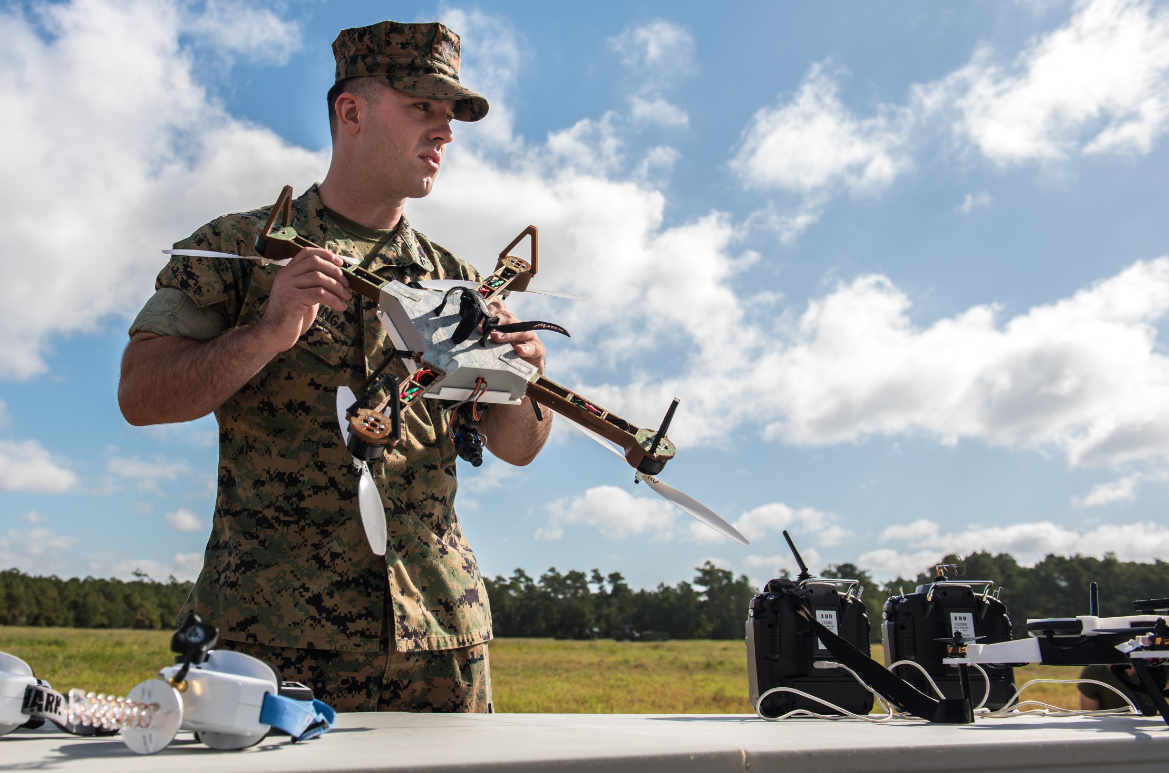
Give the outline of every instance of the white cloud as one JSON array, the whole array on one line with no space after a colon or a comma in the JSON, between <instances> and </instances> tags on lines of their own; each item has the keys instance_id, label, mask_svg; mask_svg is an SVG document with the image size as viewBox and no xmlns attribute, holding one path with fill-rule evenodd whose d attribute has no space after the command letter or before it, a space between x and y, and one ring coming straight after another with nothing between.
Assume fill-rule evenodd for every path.
<instances>
[{"instance_id":1,"label":"white cloud","mask_svg":"<svg viewBox=\"0 0 1169 773\"><path fill-rule=\"evenodd\" d=\"M583 496L558 500L546 506L549 516L549 526L538 531L535 539L557 540L563 537L564 526L581 525L597 529L607 538L614 540L647 533L656 539L672 539L675 520L679 513L674 506L661 499L635 496L615 486L601 486L588 489Z\"/></svg>"},{"instance_id":2,"label":"white cloud","mask_svg":"<svg viewBox=\"0 0 1169 773\"><path fill-rule=\"evenodd\" d=\"M72 571L72 565L66 554L80 541L78 538L58 533L43 527L36 527L26 531L11 529L0 535L0 564L6 568L16 568L29 574L72 576L66 573Z\"/></svg>"},{"instance_id":3,"label":"white cloud","mask_svg":"<svg viewBox=\"0 0 1169 773\"><path fill-rule=\"evenodd\" d=\"M162 456L157 456L152 460L143 460L137 457L121 457L115 456L107 459L107 472L112 475L137 481L138 491L151 491L161 494L159 482L173 480L190 474L192 470L188 462L182 459L172 460Z\"/></svg>"},{"instance_id":4,"label":"white cloud","mask_svg":"<svg viewBox=\"0 0 1169 773\"><path fill-rule=\"evenodd\" d=\"M1148 153L1169 122L1169 12L1162 6L1140 0L1088 0L1077 3L1070 22L1033 42L1019 55L1011 69L995 64L988 48L980 48L968 65L941 81L918 88L925 109L956 109L955 132L975 145L983 155L1001 166L1030 161L1053 161L1077 153Z\"/></svg>"},{"instance_id":5,"label":"white cloud","mask_svg":"<svg viewBox=\"0 0 1169 773\"><path fill-rule=\"evenodd\" d=\"M798 322L791 344L764 373L776 382L774 393L786 416L768 425L767 437L814 445L858 440L868 435L927 434L950 444L967 437L1013 447L1059 449L1075 465L1114 465L1141 458L1169 458L1169 360L1157 350L1155 323L1169 311L1169 258L1137 263L1111 278L1053 304L1036 307L998 326L994 307L980 306L920 330L908 320L909 299L882 277L864 277L811 304Z\"/></svg>"},{"instance_id":6,"label":"white cloud","mask_svg":"<svg viewBox=\"0 0 1169 773\"><path fill-rule=\"evenodd\" d=\"M180 508L173 512L166 513L165 517L169 525L174 529L179 531L194 532L198 532L203 530L204 526L202 519L192 511L186 508Z\"/></svg>"},{"instance_id":7,"label":"white cloud","mask_svg":"<svg viewBox=\"0 0 1169 773\"><path fill-rule=\"evenodd\" d=\"M785 529L800 535L804 535L804 539L796 539L798 549L804 554L800 542L813 540L822 547L833 547L853 533L835 524L840 519L835 515L824 513L809 507L794 509L783 503L769 503L746 512L733 521L732 525L752 543L759 543L770 537L782 541L781 534ZM689 523L690 538L699 542L720 542L726 538L700 522ZM816 552L813 562L820 561Z\"/></svg>"},{"instance_id":8,"label":"white cloud","mask_svg":"<svg viewBox=\"0 0 1169 773\"><path fill-rule=\"evenodd\" d=\"M74 489L79 482L77 476L64 465L68 462L57 459L35 440L15 441L0 440L0 489L15 491L32 491L44 493L62 493Z\"/></svg>"},{"instance_id":9,"label":"white cloud","mask_svg":"<svg viewBox=\"0 0 1169 773\"><path fill-rule=\"evenodd\" d=\"M963 214L968 214L976 208L986 207L991 203L992 198L987 192L980 192L972 194L966 194L962 202L955 210Z\"/></svg>"},{"instance_id":10,"label":"white cloud","mask_svg":"<svg viewBox=\"0 0 1169 773\"><path fill-rule=\"evenodd\" d=\"M628 28L619 35L609 39L609 43L620 55L623 63L632 70L636 77L650 88L659 88L671 85L697 70L695 39L685 28L671 22L658 19L641 26Z\"/></svg>"},{"instance_id":11,"label":"white cloud","mask_svg":"<svg viewBox=\"0 0 1169 773\"><path fill-rule=\"evenodd\" d=\"M743 559L743 565L752 569L764 569L769 576L764 580L778 577L785 571L794 576L800 572L799 567L794 558L789 552L769 556L754 554L747 555ZM800 549L801 558L814 576L821 562L821 556L815 548L810 548Z\"/></svg>"},{"instance_id":12,"label":"white cloud","mask_svg":"<svg viewBox=\"0 0 1169 773\"><path fill-rule=\"evenodd\" d=\"M221 0L208 0L201 14L192 15L184 20L182 31L196 36L223 55L240 55L247 59L281 65L287 63L291 55L301 48L302 42L299 27L296 23L284 20L270 10L241 2L225 2Z\"/></svg>"},{"instance_id":13,"label":"white cloud","mask_svg":"<svg viewBox=\"0 0 1169 773\"><path fill-rule=\"evenodd\" d=\"M84 564L87 568L84 573L99 577L114 577L126 580L134 579L134 572L142 572L155 581L165 582L171 575L180 581L195 580L202 566L203 553L176 553L171 560L143 557L133 558L118 550L106 550L93 553L84 559Z\"/></svg>"},{"instance_id":14,"label":"white cloud","mask_svg":"<svg viewBox=\"0 0 1169 773\"><path fill-rule=\"evenodd\" d=\"M1144 482L1169 480L1169 472L1163 471L1155 472L1138 472L1123 477L1115 481L1099 484L1091 489L1084 497L1072 497L1073 504L1079 507L1087 507L1100 506L1124 502L1130 502L1135 500L1139 486Z\"/></svg>"},{"instance_id":15,"label":"white cloud","mask_svg":"<svg viewBox=\"0 0 1169 773\"><path fill-rule=\"evenodd\" d=\"M160 251L216 215L271 203L285 182L302 188L323 174L328 155L290 146L271 131L229 116L192 75L192 57L179 38L193 19L179 0L74 0L60 4L36 3L29 12L14 4L0 9L0 100L6 107L0 145L21 150L0 155L0 179L23 181L0 192L0 220L12 246L0 259L6 280L0 287L0 321L7 333L0 343L0 376L25 379L44 371L48 343L62 334L93 331L110 315L131 315L153 288L153 277L165 262ZM219 36L230 45L247 47L267 12L256 12ZM289 27L270 29L278 43L265 56L288 49ZM211 3L210 13L228 13L229 6ZM56 270L46 273L40 268L49 259Z\"/></svg>"},{"instance_id":16,"label":"white cloud","mask_svg":"<svg viewBox=\"0 0 1169 773\"><path fill-rule=\"evenodd\" d=\"M9 416L6 403L2 400L0 400L0 428L5 428L10 422L10 416Z\"/></svg>"},{"instance_id":17,"label":"white cloud","mask_svg":"<svg viewBox=\"0 0 1169 773\"><path fill-rule=\"evenodd\" d=\"M1105 524L1082 530L1071 529L1045 521L990 527L972 526L944 534L939 523L926 520L919 520L910 524L890 526L881 534L880 541L900 544L906 552L885 548L866 552L857 558L857 565L873 569L874 574L886 577L898 574L913 577L948 554L966 555L975 551L1008 552L1022 563L1034 563L1049 554L1102 556L1111 552L1124 561L1149 561L1169 557L1169 527L1148 522L1124 524Z\"/></svg>"},{"instance_id":18,"label":"white cloud","mask_svg":"<svg viewBox=\"0 0 1169 773\"><path fill-rule=\"evenodd\" d=\"M659 95L654 95L648 98L634 95L629 98L631 110L631 116L636 123L643 124L656 124L662 126L689 126L689 120L687 112L681 108L669 102Z\"/></svg>"},{"instance_id":19,"label":"white cloud","mask_svg":"<svg viewBox=\"0 0 1169 773\"><path fill-rule=\"evenodd\" d=\"M480 494L501 488L510 481L524 478L519 468L496 459L491 459L473 476L461 481L459 485L459 493ZM462 497L459 504L463 503Z\"/></svg>"},{"instance_id":20,"label":"white cloud","mask_svg":"<svg viewBox=\"0 0 1169 773\"><path fill-rule=\"evenodd\" d=\"M609 39L610 46L618 52L636 85L635 92L629 98L631 116L635 125L655 125L663 127L684 127L689 125L689 117L684 109L666 100L662 93L673 88L698 69L695 54L695 40L687 30L676 24L662 20L656 20L642 26L626 28L620 35Z\"/></svg>"},{"instance_id":21,"label":"white cloud","mask_svg":"<svg viewBox=\"0 0 1169 773\"><path fill-rule=\"evenodd\" d=\"M912 165L903 147L907 139L907 119L888 106L881 106L874 117L856 118L839 99L836 82L823 63L811 67L792 100L758 110L744 131L740 147L729 165L740 181L748 187L791 191L809 195L841 186L854 193L870 193L883 189Z\"/></svg>"}]
</instances>

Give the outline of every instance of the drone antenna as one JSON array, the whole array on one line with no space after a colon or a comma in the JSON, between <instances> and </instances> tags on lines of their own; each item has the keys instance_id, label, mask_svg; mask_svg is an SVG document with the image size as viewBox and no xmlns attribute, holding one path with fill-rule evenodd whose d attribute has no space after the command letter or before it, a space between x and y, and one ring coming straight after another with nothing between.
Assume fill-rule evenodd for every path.
<instances>
[{"instance_id":1,"label":"drone antenna","mask_svg":"<svg viewBox=\"0 0 1169 773\"><path fill-rule=\"evenodd\" d=\"M793 541L788 532L784 529L783 535L788 544L791 551L800 569L800 573L797 577L796 581L801 582L812 577L806 565L802 559Z\"/></svg>"},{"instance_id":2,"label":"drone antenna","mask_svg":"<svg viewBox=\"0 0 1169 773\"><path fill-rule=\"evenodd\" d=\"M1090 582L1090 609L1089 614L1096 617L1100 617L1099 587L1096 582Z\"/></svg>"},{"instance_id":3,"label":"drone antenna","mask_svg":"<svg viewBox=\"0 0 1169 773\"><path fill-rule=\"evenodd\" d=\"M664 418L649 450L649 454L653 455L656 451L668 428L673 418L680 400L675 397Z\"/></svg>"}]
</instances>

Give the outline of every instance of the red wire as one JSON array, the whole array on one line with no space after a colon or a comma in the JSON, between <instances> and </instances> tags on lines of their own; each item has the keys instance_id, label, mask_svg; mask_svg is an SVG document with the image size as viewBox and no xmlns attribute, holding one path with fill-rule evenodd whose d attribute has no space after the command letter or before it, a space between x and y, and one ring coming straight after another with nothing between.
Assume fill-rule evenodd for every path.
<instances>
[{"instance_id":1,"label":"red wire","mask_svg":"<svg viewBox=\"0 0 1169 773\"><path fill-rule=\"evenodd\" d=\"M477 409L478 400L487 392L487 383L484 378L477 378L474 392L477 393L472 404L472 417L475 422L480 421L480 418ZM483 388L481 393L479 392L480 382Z\"/></svg>"}]
</instances>

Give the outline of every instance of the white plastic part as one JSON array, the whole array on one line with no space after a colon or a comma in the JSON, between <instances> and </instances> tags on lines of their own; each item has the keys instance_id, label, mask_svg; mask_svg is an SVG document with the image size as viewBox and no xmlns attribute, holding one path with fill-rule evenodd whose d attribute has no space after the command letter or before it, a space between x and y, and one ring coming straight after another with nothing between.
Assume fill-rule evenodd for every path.
<instances>
[{"instance_id":1,"label":"white plastic part","mask_svg":"<svg viewBox=\"0 0 1169 773\"><path fill-rule=\"evenodd\" d=\"M126 746L139 755L151 755L163 750L170 744L182 725L183 719L183 704L179 692L162 679L151 679L140 683L133 688L127 696L127 700L146 705L149 719L136 726L123 727L119 733Z\"/></svg>"},{"instance_id":2,"label":"white plastic part","mask_svg":"<svg viewBox=\"0 0 1169 773\"><path fill-rule=\"evenodd\" d=\"M29 716L22 712L23 700L26 688L37 683L30 666L19 658L0 652L0 736L10 733L29 720Z\"/></svg>"},{"instance_id":3,"label":"white plastic part","mask_svg":"<svg viewBox=\"0 0 1169 773\"><path fill-rule=\"evenodd\" d=\"M338 422L343 441L343 445L347 445L349 438L349 422L346 412L349 406L355 402L355 396L351 389L347 386L342 386L337 389L336 402L336 410Z\"/></svg>"},{"instance_id":4,"label":"white plastic part","mask_svg":"<svg viewBox=\"0 0 1169 773\"><path fill-rule=\"evenodd\" d=\"M222 750L242 749L258 743L271 728L259 720L265 693L278 694L279 689L274 672L260 660L237 652L213 650L204 664L191 667L185 679L186 687L179 691L182 702L182 730L195 732L200 740L211 748ZM174 676L181 667L176 665L162 670L159 677L166 679Z\"/></svg>"},{"instance_id":5,"label":"white plastic part","mask_svg":"<svg viewBox=\"0 0 1169 773\"><path fill-rule=\"evenodd\" d=\"M1040 651L1039 640L1035 638L1028 638L990 644L966 644L966 658L945 658L942 662L948 664L969 663L996 664L1001 663L1038 663L1042 662Z\"/></svg>"},{"instance_id":6,"label":"white plastic part","mask_svg":"<svg viewBox=\"0 0 1169 773\"><path fill-rule=\"evenodd\" d=\"M361 471L358 490L358 503L364 529L373 554L380 556L385 556L388 535L384 507L379 492L366 463L354 459L354 463ZM356 399L352 391L346 386L342 386L337 389L336 410L343 440L347 445L349 437L349 422L345 412Z\"/></svg>"},{"instance_id":7,"label":"white plastic part","mask_svg":"<svg viewBox=\"0 0 1169 773\"><path fill-rule=\"evenodd\" d=\"M362 462L359 484L359 506L364 529L372 551L376 556L384 556L387 548L388 533L384 508L381 497L368 466Z\"/></svg>"},{"instance_id":8,"label":"white plastic part","mask_svg":"<svg viewBox=\"0 0 1169 773\"><path fill-rule=\"evenodd\" d=\"M461 401L469 399L475 393L475 389L440 386L435 390L424 393L423 397L431 399ZM508 392L489 390L482 393L478 400L479 403L518 405L522 404L523 397L515 398Z\"/></svg>"},{"instance_id":9,"label":"white plastic part","mask_svg":"<svg viewBox=\"0 0 1169 773\"><path fill-rule=\"evenodd\" d=\"M744 546L749 545L749 541L734 527L707 507L683 492L662 482L653 476L638 472L635 479L644 481L658 494L693 517L717 531Z\"/></svg>"}]
</instances>

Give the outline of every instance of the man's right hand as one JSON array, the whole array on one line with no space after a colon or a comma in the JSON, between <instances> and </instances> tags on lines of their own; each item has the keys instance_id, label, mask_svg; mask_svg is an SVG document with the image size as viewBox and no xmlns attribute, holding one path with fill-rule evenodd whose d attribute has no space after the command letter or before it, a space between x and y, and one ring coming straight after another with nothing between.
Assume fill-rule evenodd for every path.
<instances>
[{"instance_id":1,"label":"man's right hand","mask_svg":"<svg viewBox=\"0 0 1169 773\"><path fill-rule=\"evenodd\" d=\"M292 348L303 333L312 326L321 303L340 313L344 312L351 297L348 287L349 283L341 267L345 262L335 254L321 248L304 248L280 271L275 278L266 308L261 319L256 325L256 332L264 343L264 348L275 354Z\"/></svg>"},{"instance_id":2,"label":"man's right hand","mask_svg":"<svg viewBox=\"0 0 1169 773\"><path fill-rule=\"evenodd\" d=\"M342 259L324 249L306 248L277 273L262 318L244 327L232 328L212 340L200 341L158 335L141 331L134 335L124 354L118 396L123 415L133 425L144 425L188 421L204 416L224 403L279 353L290 349L313 323L321 303L343 313L351 296L346 278L341 269Z\"/></svg>"}]
</instances>

